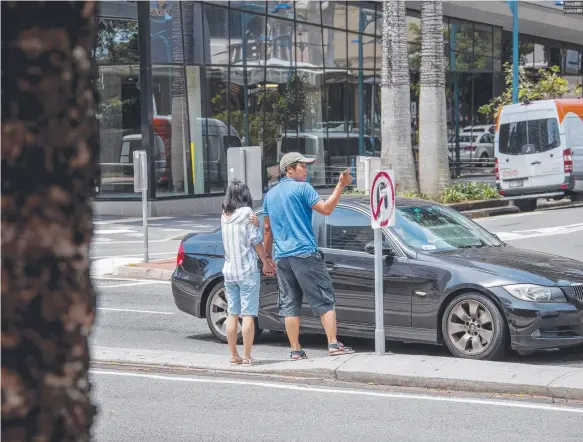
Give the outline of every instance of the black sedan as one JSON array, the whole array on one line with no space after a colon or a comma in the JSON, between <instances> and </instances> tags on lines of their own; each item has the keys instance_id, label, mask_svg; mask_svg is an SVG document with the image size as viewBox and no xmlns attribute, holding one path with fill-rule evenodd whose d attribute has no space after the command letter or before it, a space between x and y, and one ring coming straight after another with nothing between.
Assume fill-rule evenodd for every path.
<instances>
[{"instance_id":1,"label":"black sedan","mask_svg":"<svg viewBox=\"0 0 583 442\"><path fill-rule=\"evenodd\" d=\"M384 230L383 246L384 264L384 325L387 339L396 341L445 344L454 356L478 359L500 359L508 348L522 351L583 345L583 262L512 247L456 211L433 202L397 198L396 225ZM336 294L337 304L338 333L345 336L375 338L373 233L367 198L343 198L334 212L328 218L313 212L313 226L317 241L324 255ZM174 300L179 309L198 318L206 318L211 332L220 340L226 342L225 327L227 308L221 273L224 259L221 230L212 233L187 235L180 245L172 285ZM258 330L284 330L283 320L278 314L278 290L276 277L262 276ZM309 333L323 333L319 318L313 316L310 306L304 302L302 330ZM258 210L257 215L262 225L262 213Z\"/></svg>"}]
</instances>

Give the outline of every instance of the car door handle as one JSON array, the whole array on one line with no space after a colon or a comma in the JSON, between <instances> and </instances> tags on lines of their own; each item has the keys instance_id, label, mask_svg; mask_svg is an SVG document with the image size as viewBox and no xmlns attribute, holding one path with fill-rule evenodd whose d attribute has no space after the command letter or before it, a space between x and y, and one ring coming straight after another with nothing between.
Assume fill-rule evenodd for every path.
<instances>
[{"instance_id":1,"label":"car door handle","mask_svg":"<svg viewBox=\"0 0 583 442\"><path fill-rule=\"evenodd\" d=\"M539 161L535 161L530 163L532 164L530 165L538 165L542 163Z\"/></svg>"},{"instance_id":2,"label":"car door handle","mask_svg":"<svg viewBox=\"0 0 583 442\"><path fill-rule=\"evenodd\" d=\"M334 270L338 268L338 267L339 266L332 262L326 262L326 266L329 271L332 270Z\"/></svg>"}]
</instances>

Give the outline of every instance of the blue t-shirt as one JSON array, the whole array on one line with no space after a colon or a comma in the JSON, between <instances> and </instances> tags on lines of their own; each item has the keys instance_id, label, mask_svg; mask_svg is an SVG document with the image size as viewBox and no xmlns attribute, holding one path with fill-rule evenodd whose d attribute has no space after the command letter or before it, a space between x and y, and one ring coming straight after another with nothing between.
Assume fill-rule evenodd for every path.
<instances>
[{"instance_id":1,"label":"blue t-shirt","mask_svg":"<svg viewBox=\"0 0 583 442\"><path fill-rule=\"evenodd\" d=\"M263 207L265 216L269 216L274 243L274 259L286 257L307 255L316 251L317 247L312 226L312 207L322 198L309 183L296 181L291 178L284 178L266 194Z\"/></svg>"}]
</instances>

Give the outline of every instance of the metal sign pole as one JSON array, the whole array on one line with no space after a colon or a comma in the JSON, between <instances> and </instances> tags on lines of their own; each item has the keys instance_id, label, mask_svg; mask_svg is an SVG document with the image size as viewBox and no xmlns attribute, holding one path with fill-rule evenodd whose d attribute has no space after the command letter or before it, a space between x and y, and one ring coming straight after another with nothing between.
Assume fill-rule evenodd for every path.
<instances>
[{"instance_id":1,"label":"metal sign pole","mask_svg":"<svg viewBox=\"0 0 583 442\"><path fill-rule=\"evenodd\" d=\"M148 216L147 193L147 189L142 189L142 211L143 219L144 241L144 262L147 263L149 262L148 237Z\"/></svg>"},{"instance_id":2,"label":"metal sign pole","mask_svg":"<svg viewBox=\"0 0 583 442\"><path fill-rule=\"evenodd\" d=\"M374 258L375 280L375 352L380 355L385 354L384 306L384 270L383 247L383 228L394 225L395 194L394 183L394 173L390 170L380 170L375 172L370 194L371 226L374 232Z\"/></svg>"},{"instance_id":3,"label":"metal sign pole","mask_svg":"<svg viewBox=\"0 0 583 442\"><path fill-rule=\"evenodd\" d=\"M384 280L383 269L382 240L382 228L374 228L374 257L375 279L375 353L384 355L385 351L384 311L383 288L383 278Z\"/></svg>"},{"instance_id":4,"label":"metal sign pole","mask_svg":"<svg viewBox=\"0 0 583 442\"><path fill-rule=\"evenodd\" d=\"M148 163L146 151L142 150L138 150L133 152L134 170L134 192L142 194L142 210L144 237L144 262L149 262L148 243Z\"/></svg>"}]
</instances>

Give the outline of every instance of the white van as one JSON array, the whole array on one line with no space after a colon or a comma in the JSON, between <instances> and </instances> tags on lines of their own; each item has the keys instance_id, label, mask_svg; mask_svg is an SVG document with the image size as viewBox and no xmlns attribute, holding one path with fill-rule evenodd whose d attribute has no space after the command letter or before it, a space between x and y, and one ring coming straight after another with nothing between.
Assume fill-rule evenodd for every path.
<instances>
[{"instance_id":1,"label":"white van","mask_svg":"<svg viewBox=\"0 0 583 442\"><path fill-rule=\"evenodd\" d=\"M551 198L560 199L566 195L577 201L583 200L583 99L555 99L508 105L503 107L497 119L495 139L496 171L497 189L504 198L513 199L522 212L536 210L537 198Z\"/></svg>"}]
</instances>

